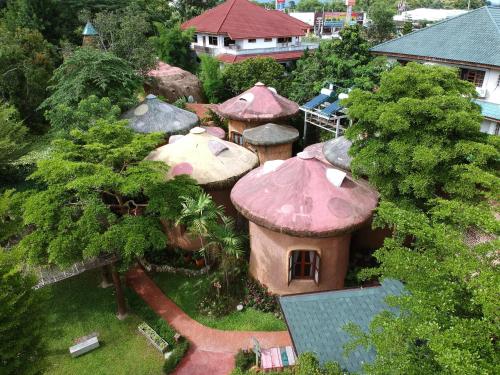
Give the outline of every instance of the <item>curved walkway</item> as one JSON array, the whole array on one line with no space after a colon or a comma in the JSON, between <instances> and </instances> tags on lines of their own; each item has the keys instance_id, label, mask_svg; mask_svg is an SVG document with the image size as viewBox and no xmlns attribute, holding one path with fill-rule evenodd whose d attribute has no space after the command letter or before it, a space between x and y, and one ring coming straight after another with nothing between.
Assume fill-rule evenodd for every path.
<instances>
[{"instance_id":1,"label":"curved walkway","mask_svg":"<svg viewBox=\"0 0 500 375\"><path fill-rule=\"evenodd\" d=\"M222 375L228 375L234 366L234 354L240 349L252 346L252 337L257 338L262 348L291 345L291 339L287 331L271 332L249 331L225 331L207 327L192 319L185 313L171 300L167 297L145 272L141 267L135 267L127 273L127 282L146 303L159 315L164 319L177 331L191 342L191 349L176 371L175 375L195 375L199 374Z\"/></svg>"}]
</instances>

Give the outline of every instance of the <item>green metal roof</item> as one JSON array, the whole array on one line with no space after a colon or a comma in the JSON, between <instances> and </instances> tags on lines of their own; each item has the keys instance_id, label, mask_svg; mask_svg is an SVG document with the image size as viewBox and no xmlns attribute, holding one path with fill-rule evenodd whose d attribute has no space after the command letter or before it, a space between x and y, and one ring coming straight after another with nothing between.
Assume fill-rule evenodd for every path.
<instances>
[{"instance_id":1,"label":"green metal roof","mask_svg":"<svg viewBox=\"0 0 500 375\"><path fill-rule=\"evenodd\" d=\"M356 324L366 331L374 316L384 310L396 311L385 303L385 297L389 295L400 295L404 288L401 282L391 279L385 279L380 287L375 287L285 296L279 298L297 354L305 352L315 352L321 363L328 361L337 361L343 369L353 372L361 371L363 363L372 362L375 356L374 350L368 350L363 347L356 348L348 357L344 356L344 345L352 340L351 335L344 331L344 326L351 322Z\"/></svg>"},{"instance_id":2,"label":"green metal roof","mask_svg":"<svg viewBox=\"0 0 500 375\"><path fill-rule=\"evenodd\" d=\"M450 60L469 62L488 65L500 66L500 7L489 6L476 9L461 15L445 20L395 39L383 43L373 47L371 51L388 55L395 54L402 54Z\"/></svg>"},{"instance_id":3,"label":"green metal roof","mask_svg":"<svg viewBox=\"0 0 500 375\"><path fill-rule=\"evenodd\" d=\"M90 21L88 21L82 33L83 36L94 36L98 35L97 31L96 30Z\"/></svg>"},{"instance_id":4,"label":"green metal roof","mask_svg":"<svg viewBox=\"0 0 500 375\"><path fill-rule=\"evenodd\" d=\"M488 102L481 100L475 100L475 101L481 108L482 115L485 117L493 119L498 120L500 121L500 104Z\"/></svg>"}]
</instances>

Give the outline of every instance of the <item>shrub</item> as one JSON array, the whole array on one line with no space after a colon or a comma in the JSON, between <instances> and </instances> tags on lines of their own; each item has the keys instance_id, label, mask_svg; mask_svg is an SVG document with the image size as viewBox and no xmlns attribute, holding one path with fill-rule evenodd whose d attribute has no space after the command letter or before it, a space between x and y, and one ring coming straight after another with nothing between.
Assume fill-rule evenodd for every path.
<instances>
[{"instance_id":1,"label":"shrub","mask_svg":"<svg viewBox=\"0 0 500 375\"><path fill-rule=\"evenodd\" d=\"M189 342L183 338L174 348L171 354L165 361L163 366L163 370L165 374L169 374L173 372L188 350L189 348Z\"/></svg>"},{"instance_id":2,"label":"shrub","mask_svg":"<svg viewBox=\"0 0 500 375\"><path fill-rule=\"evenodd\" d=\"M244 301L244 305L248 307L252 307L258 310L265 312L270 312L279 313L281 312L275 296L271 293L264 287L253 279L248 279L246 285L246 295Z\"/></svg>"},{"instance_id":3,"label":"shrub","mask_svg":"<svg viewBox=\"0 0 500 375\"><path fill-rule=\"evenodd\" d=\"M239 350L235 357L235 367L244 371L245 371L251 368L255 363L255 355L253 352L249 351Z\"/></svg>"},{"instance_id":4,"label":"shrub","mask_svg":"<svg viewBox=\"0 0 500 375\"><path fill-rule=\"evenodd\" d=\"M237 303L232 297L225 295L215 296L210 293L200 301L198 308L198 311L203 314L209 316L221 317L229 314L233 310Z\"/></svg>"}]
</instances>

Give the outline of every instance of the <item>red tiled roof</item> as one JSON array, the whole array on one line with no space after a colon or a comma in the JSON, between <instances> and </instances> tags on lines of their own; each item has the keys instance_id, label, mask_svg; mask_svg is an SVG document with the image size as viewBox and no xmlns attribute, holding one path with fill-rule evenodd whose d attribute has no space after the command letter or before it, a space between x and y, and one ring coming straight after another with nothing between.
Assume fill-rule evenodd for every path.
<instances>
[{"instance_id":1,"label":"red tiled roof","mask_svg":"<svg viewBox=\"0 0 500 375\"><path fill-rule=\"evenodd\" d=\"M260 38L271 37L303 36L310 26L282 12L274 10L267 10L257 5L246 0L229 0L182 24L183 29L193 27L199 32L203 32L215 34L226 34L232 39Z\"/></svg>"},{"instance_id":2,"label":"red tiled roof","mask_svg":"<svg viewBox=\"0 0 500 375\"><path fill-rule=\"evenodd\" d=\"M292 52L271 53L263 54L251 54L239 55L223 54L216 56L218 60L224 63L234 63L243 61L250 58L261 57L270 57L274 59L279 62L281 61L296 60L303 56L304 51L294 51Z\"/></svg>"}]
</instances>

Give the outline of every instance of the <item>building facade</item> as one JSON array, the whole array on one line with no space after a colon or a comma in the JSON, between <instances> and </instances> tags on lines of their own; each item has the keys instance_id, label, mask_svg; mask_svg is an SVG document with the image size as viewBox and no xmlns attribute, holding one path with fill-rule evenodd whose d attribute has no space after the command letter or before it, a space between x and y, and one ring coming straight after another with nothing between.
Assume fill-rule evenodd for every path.
<instances>
[{"instance_id":1,"label":"building facade","mask_svg":"<svg viewBox=\"0 0 500 375\"><path fill-rule=\"evenodd\" d=\"M458 69L461 78L475 84L478 96L475 101L481 108L484 119L481 125L481 131L489 134L500 135L500 5L483 7L437 23L425 28L375 46L370 50L377 55L385 55L390 60L404 64L410 61L415 61L430 65L437 64Z\"/></svg>"},{"instance_id":2,"label":"building facade","mask_svg":"<svg viewBox=\"0 0 500 375\"><path fill-rule=\"evenodd\" d=\"M310 29L309 25L282 12L274 10L268 10L246 0L229 0L182 24L183 29L194 28L196 32L191 46L197 54L204 53L216 56L221 62L228 63L238 62L253 57L260 56L271 57L282 63L296 60L302 56L305 50L317 48L317 43L305 43L302 39Z\"/></svg>"}]
</instances>

